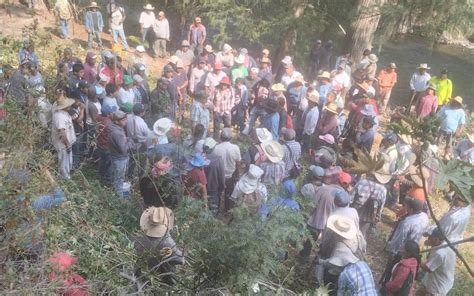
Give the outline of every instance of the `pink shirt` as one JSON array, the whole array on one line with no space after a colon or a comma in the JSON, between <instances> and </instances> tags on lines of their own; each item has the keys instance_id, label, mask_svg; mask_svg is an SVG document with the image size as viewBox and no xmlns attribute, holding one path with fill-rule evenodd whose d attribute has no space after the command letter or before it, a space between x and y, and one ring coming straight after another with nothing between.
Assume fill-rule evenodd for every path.
<instances>
[{"instance_id":1,"label":"pink shirt","mask_svg":"<svg viewBox=\"0 0 474 296\"><path fill-rule=\"evenodd\" d=\"M432 113L436 112L438 105L437 97L433 95L426 95L420 99L417 105L416 112L417 116L421 118L423 118L427 116L431 113Z\"/></svg>"}]
</instances>

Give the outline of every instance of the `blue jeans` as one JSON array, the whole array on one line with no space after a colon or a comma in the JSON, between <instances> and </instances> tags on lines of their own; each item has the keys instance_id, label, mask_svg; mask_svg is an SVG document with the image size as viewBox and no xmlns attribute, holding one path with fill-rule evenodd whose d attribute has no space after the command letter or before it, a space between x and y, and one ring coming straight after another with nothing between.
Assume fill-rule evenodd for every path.
<instances>
[{"instance_id":1,"label":"blue jeans","mask_svg":"<svg viewBox=\"0 0 474 296\"><path fill-rule=\"evenodd\" d=\"M101 46L102 48L102 42L100 34L101 33L97 31L93 31L93 32L88 33L88 43L87 47L89 48L93 48L92 47L93 40L94 38L100 48Z\"/></svg>"},{"instance_id":2,"label":"blue jeans","mask_svg":"<svg viewBox=\"0 0 474 296\"><path fill-rule=\"evenodd\" d=\"M117 195L122 198L123 196L123 189L122 191L123 184L125 180L125 176L127 172L127 170L129 158L128 156L124 157L117 157L111 156L111 168L113 184L114 189Z\"/></svg>"},{"instance_id":3,"label":"blue jeans","mask_svg":"<svg viewBox=\"0 0 474 296\"><path fill-rule=\"evenodd\" d=\"M106 184L111 184L112 180L111 175L111 168L110 170L111 164L111 159L110 152L107 150L97 147L97 149L99 156L98 172L102 182Z\"/></svg>"},{"instance_id":4,"label":"blue jeans","mask_svg":"<svg viewBox=\"0 0 474 296\"><path fill-rule=\"evenodd\" d=\"M69 33L70 29L69 25L69 21L64 19L60 19L59 24L59 29L61 37L65 38L69 38Z\"/></svg>"},{"instance_id":5,"label":"blue jeans","mask_svg":"<svg viewBox=\"0 0 474 296\"><path fill-rule=\"evenodd\" d=\"M87 153L87 134L88 133L84 132L82 134L78 135L77 134L76 141L72 146L73 160L73 169L78 169L81 163L81 158L83 158Z\"/></svg>"},{"instance_id":6,"label":"blue jeans","mask_svg":"<svg viewBox=\"0 0 474 296\"><path fill-rule=\"evenodd\" d=\"M254 106L251 111L250 113L249 126L248 130L249 132L250 133L254 127L257 118L260 118L260 122L262 123L264 118L267 114L267 112L262 108L258 106Z\"/></svg>"},{"instance_id":7,"label":"blue jeans","mask_svg":"<svg viewBox=\"0 0 474 296\"><path fill-rule=\"evenodd\" d=\"M124 31L123 27L122 29L112 30L112 35L114 43L117 43L117 37L120 37L122 43L122 47L126 50L127 50L128 52L129 48Z\"/></svg>"},{"instance_id":8,"label":"blue jeans","mask_svg":"<svg viewBox=\"0 0 474 296\"><path fill-rule=\"evenodd\" d=\"M151 27L147 28L145 28L143 29L142 38L142 44L144 44L145 43L148 31L151 30Z\"/></svg>"}]
</instances>

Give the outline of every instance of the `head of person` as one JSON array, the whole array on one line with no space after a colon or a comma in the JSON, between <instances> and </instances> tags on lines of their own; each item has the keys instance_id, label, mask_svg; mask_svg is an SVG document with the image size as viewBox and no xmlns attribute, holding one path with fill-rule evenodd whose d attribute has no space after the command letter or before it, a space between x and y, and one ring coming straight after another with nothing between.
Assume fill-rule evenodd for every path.
<instances>
[{"instance_id":1,"label":"head of person","mask_svg":"<svg viewBox=\"0 0 474 296\"><path fill-rule=\"evenodd\" d=\"M153 206L146 209L142 214L140 218L140 227L146 236L156 238L163 238L174 226L174 215L171 209L164 207L155 207Z\"/></svg>"},{"instance_id":2,"label":"head of person","mask_svg":"<svg viewBox=\"0 0 474 296\"><path fill-rule=\"evenodd\" d=\"M452 202L453 206L458 207L465 207L469 205L469 202L461 195L457 193L455 193L453 197L453 198ZM471 146L474 146L474 142L473 145Z\"/></svg>"},{"instance_id":3,"label":"head of person","mask_svg":"<svg viewBox=\"0 0 474 296\"><path fill-rule=\"evenodd\" d=\"M63 59L66 60L66 61L71 59L72 57L72 50L69 48L65 48L63 52Z\"/></svg>"},{"instance_id":4,"label":"head of person","mask_svg":"<svg viewBox=\"0 0 474 296\"><path fill-rule=\"evenodd\" d=\"M183 40L181 43L181 51L186 52L189 50L190 45L188 41L189 40Z\"/></svg>"},{"instance_id":5,"label":"head of person","mask_svg":"<svg viewBox=\"0 0 474 296\"><path fill-rule=\"evenodd\" d=\"M39 72L39 68L37 64L35 63L31 63L30 69L30 73L31 75L35 75Z\"/></svg>"},{"instance_id":6,"label":"head of person","mask_svg":"<svg viewBox=\"0 0 474 296\"><path fill-rule=\"evenodd\" d=\"M129 75L124 75L123 78L123 83L122 87L126 90L128 90L132 88L134 83L134 82L133 78Z\"/></svg>"},{"instance_id":7,"label":"head of person","mask_svg":"<svg viewBox=\"0 0 474 296\"><path fill-rule=\"evenodd\" d=\"M338 66L336 70L336 73L339 74L344 73L344 71L346 64L345 62L341 62Z\"/></svg>"},{"instance_id":8,"label":"head of person","mask_svg":"<svg viewBox=\"0 0 474 296\"><path fill-rule=\"evenodd\" d=\"M371 53L371 49L364 49L363 53L363 57L366 57L370 55Z\"/></svg>"},{"instance_id":9,"label":"head of person","mask_svg":"<svg viewBox=\"0 0 474 296\"><path fill-rule=\"evenodd\" d=\"M144 10L146 14L151 15L155 8L150 4L148 4L144 6Z\"/></svg>"},{"instance_id":10,"label":"head of person","mask_svg":"<svg viewBox=\"0 0 474 296\"><path fill-rule=\"evenodd\" d=\"M295 139L296 135L296 133L294 129L290 128L283 127L281 131L281 135L284 141L291 141Z\"/></svg>"},{"instance_id":11,"label":"head of person","mask_svg":"<svg viewBox=\"0 0 474 296\"><path fill-rule=\"evenodd\" d=\"M275 97L276 96L281 96L286 90L283 84L279 83L277 83L272 85L271 89Z\"/></svg>"},{"instance_id":12,"label":"head of person","mask_svg":"<svg viewBox=\"0 0 474 296\"><path fill-rule=\"evenodd\" d=\"M452 109L461 109L463 106L463 98L459 96L456 96L451 100L450 105Z\"/></svg>"},{"instance_id":13,"label":"head of person","mask_svg":"<svg viewBox=\"0 0 474 296\"><path fill-rule=\"evenodd\" d=\"M326 98L327 102L326 102L327 104L335 102L337 94L333 91L331 91L327 93Z\"/></svg>"},{"instance_id":14,"label":"head of person","mask_svg":"<svg viewBox=\"0 0 474 296\"><path fill-rule=\"evenodd\" d=\"M224 128L221 133L220 137L221 141L225 142L229 142L232 138L232 129L230 128Z\"/></svg>"},{"instance_id":15,"label":"head of person","mask_svg":"<svg viewBox=\"0 0 474 296\"><path fill-rule=\"evenodd\" d=\"M308 107L311 108L315 106L319 105L319 99L320 99L319 95L320 94L315 91L310 91L312 92L308 92L307 95Z\"/></svg>"},{"instance_id":16,"label":"head of person","mask_svg":"<svg viewBox=\"0 0 474 296\"><path fill-rule=\"evenodd\" d=\"M96 87L92 85L88 87L87 92L88 100L92 102L97 102L99 98L99 95L97 93Z\"/></svg>"},{"instance_id":17,"label":"head of person","mask_svg":"<svg viewBox=\"0 0 474 296\"><path fill-rule=\"evenodd\" d=\"M342 191L337 191L334 197L334 203L336 206L341 208L348 207L351 201L351 198L350 194L345 191L344 191L340 190Z\"/></svg>"},{"instance_id":18,"label":"head of person","mask_svg":"<svg viewBox=\"0 0 474 296\"><path fill-rule=\"evenodd\" d=\"M294 72L294 68L293 64L286 64L284 65L285 69L285 72L286 74L291 76Z\"/></svg>"},{"instance_id":19,"label":"head of person","mask_svg":"<svg viewBox=\"0 0 474 296\"><path fill-rule=\"evenodd\" d=\"M135 54L140 58L144 56L146 51L143 45L138 45L135 49Z\"/></svg>"},{"instance_id":20,"label":"head of person","mask_svg":"<svg viewBox=\"0 0 474 296\"><path fill-rule=\"evenodd\" d=\"M194 20L194 24L196 25L200 25L201 23L202 22L200 17L196 17Z\"/></svg>"},{"instance_id":21,"label":"head of person","mask_svg":"<svg viewBox=\"0 0 474 296\"><path fill-rule=\"evenodd\" d=\"M116 111L112 114L112 121L116 124L122 127L125 127L127 123L127 114L124 112L120 110Z\"/></svg>"},{"instance_id":22,"label":"head of person","mask_svg":"<svg viewBox=\"0 0 474 296\"><path fill-rule=\"evenodd\" d=\"M398 138L397 134L390 130L385 134L385 135L383 139L381 145L384 147L390 147L394 145L398 142Z\"/></svg>"},{"instance_id":23,"label":"head of person","mask_svg":"<svg viewBox=\"0 0 474 296\"><path fill-rule=\"evenodd\" d=\"M428 68L426 64L422 64L418 67L418 72L421 74L427 73L425 72L429 69Z\"/></svg>"},{"instance_id":24,"label":"head of person","mask_svg":"<svg viewBox=\"0 0 474 296\"><path fill-rule=\"evenodd\" d=\"M199 68L197 69L201 69L201 70L205 68L206 64L206 60L202 58L200 59L199 59L197 67Z\"/></svg>"},{"instance_id":25,"label":"head of person","mask_svg":"<svg viewBox=\"0 0 474 296\"><path fill-rule=\"evenodd\" d=\"M86 55L86 63L92 66L96 64L97 59L97 55L93 52L88 52Z\"/></svg>"},{"instance_id":26,"label":"head of person","mask_svg":"<svg viewBox=\"0 0 474 296\"><path fill-rule=\"evenodd\" d=\"M207 102L207 96L204 90L202 90L195 93L195 100L203 105L205 105Z\"/></svg>"},{"instance_id":27,"label":"head of person","mask_svg":"<svg viewBox=\"0 0 474 296\"><path fill-rule=\"evenodd\" d=\"M436 93L436 86L432 85L430 85L427 89L426 93L429 95L435 95Z\"/></svg>"},{"instance_id":28,"label":"head of person","mask_svg":"<svg viewBox=\"0 0 474 296\"><path fill-rule=\"evenodd\" d=\"M158 19L161 20L165 19L165 17L166 17L164 12L162 11L161 10L158 14Z\"/></svg>"},{"instance_id":29,"label":"head of person","mask_svg":"<svg viewBox=\"0 0 474 296\"><path fill-rule=\"evenodd\" d=\"M249 72L250 81L251 80L256 80L258 78L259 70L258 68L254 67L252 67Z\"/></svg>"},{"instance_id":30,"label":"head of person","mask_svg":"<svg viewBox=\"0 0 474 296\"><path fill-rule=\"evenodd\" d=\"M329 72L325 71L318 76L318 80L319 80L321 84L326 85L330 83L331 81L331 76Z\"/></svg>"},{"instance_id":31,"label":"head of person","mask_svg":"<svg viewBox=\"0 0 474 296\"><path fill-rule=\"evenodd\" d=\"M73 65L72 70L73 75L80 79L83 78L84 74L84 67L81 63L77 63Z\"/></svg>"},{"instance_id":32,"label":"head of person","mask_svg":"<svg viewBox=\"0 0 474 296\"><path fill-rule=\"evenodd\" d=\"M193 129L192 134L193 138L197 139L201 139L203 137L205 130L204 126L201 124L196 124Z\"/></svg>"},{"instance_id":33,"label":"head of person","mask_svg":"<svg viewBox=\"0 0 474 296\"><path fill-rule=\"evenodd\" d=\"M105 117L105 116L111 118L112 118L112 114L117 111L117 110L116 106L108 105L103 105L101 109L101 115Z\"/></svg>"},{"instance_id":34,"label":"head of person","mask_svg":"<svg viewBox=\"0 0 474 296\"><path fill-rule=\"evenodd\" d=\"M244 83L244 79L239 77L239 79L238 77L235 81L235 86L238 87L239 87Z\"/></svg>"},{"instance_id":35,"label":"head of person","mask_svg":"<svg viewBox=\"0 0 474 296\"><path fill-rule=\"evenodd\" d=\"M449 73L447 69L443 69L441 72L441 74L440 78L443 80L448 79L448 75Z\"/></svg>"},{"instance_id":36,"label":"head of person","mask_svg":"<svg viewBox=\"0 0 474 296\"><path fill-rule=\"evenodd\" d=\"M396 69L397 68L395 63L391 62L392 63L389 63L386 69L386 72L391 73L395 71Z\"/></svg>"},{"instance_id":37,"label":"head of person","mask_svg":"<svg viewBox=\"0 0 474 296\"><path fill-rule=\"evenodd\" d=\"M214 72L215 74L219 74L222 70L222 64L217 62L214 65Z\"/></svg>"},{"instance_id":38,"label":"head of person","mask_svg":"<svg viewBox=\"0 0 474 296\"><path fill-rule=\"evenodd\" d=\"M407 259L408 258L417 258L417 260L420 256L420 248L417 242L413 240L407 240L403 246L401 250L401 254L403 258Z\"/></svg>"},{"instance_id":39,"label":"head of person","mask_svg":"<svg viewBox=\"0 0 474 296\"><path fill-rule=\"evenodd\" d=\"M137 74L133 75L133 85L139 87L137 86L142 86L144 81L143 77L141 75Z\"/></svg>"},{"instance_id":40,"label":"head of person","mask_svg":"<svg viewBox=\"0 0 474 296\"><path fill-rule=\"evenodd\" d=\"M140 103L136 103L133 107L132 111L134 115L139 116L141 117L145 115L145 107L144 105Z\"/></svg>"},{"instance_id":41,"label":"head of person","mask_svg":"<svg viewBox=\"0 0 474 296\"><path fill-rule=\"evenodd\" d=\"M420 213L423 209L423 205L424 205L423 201L414 198L410 198L406 200L405 205L407 206L409 215L412 215Z\"/></svg>"},{"instance_id":42,"label":"head of person","mask_svg":"<svg viewBox=\"0 0 474 296\"><path fill-rule=\"evenodd\" d=\"M89 9L93 12L96 12L98 9L98 4L95 2L91 2L90 7L89 5Z\"/></svg>"},{"instance_id":43,"label":"head of person","mask_svg":"<svg viewBox=\"0 0 474 296\"><path fill-rule=\"evenodd\" d=\"M173 77L174 70L172 66L168 64L169 65L166 65L163 69L163 76L166 78L171 79L169 78Z\"/></svg>"},{"instance_id":44,"label":"head of person","mask_svg":"<svg viewBox=\"0 0 474 296\"><path fill-rule=\"evenodd\" d=\"M375 118L371 116L364 116L362 120L362 127L364 130L368 130L372 128L375 124Z\"/></svg>"},{"instance_id":45,"label":"head of person","mask_svg":"<svg viewBox=\"0 0 474 296\"><path fill-rule=\"evenodd\" d=\"M325 175L325 169L320 166L315 165L311 165L309 168L312 178L315 181L322 181Z\"/></svg>"},{"instance_id":46,"label":"head of person","mask_svg":"<svg viewBox=\"0 0 474 296\"><path fill-rule=\"evenodd\" d=\"M432 247L435 247L441 245L444 241L443 235L439 228L435 228L431 233L425 243L425 245Z\"/></svg>"},{"instance_id":47,"label":"head of person","mask_svg":"<svg viewBox=\"0 0 474 296\"><path fill-rule=\"evenodd\" d=\"M212 153L214 149L217 144L217 143L212 137L208 137L204 140L203 147L203 151L208 154Z\"/></svg>"},{"instance_id":48,"label":"head of person","mask_svg":"<svg viewBox=\"0 0 474 296\"><path fill-rule=\"evenodd\" d=\"M105 87L108 83L108 79L109 80L107 76L100 74L99 77L99 82L98 80L99 85L105 88Z\"/></svg>"},{"instance_id":49,"label":"head of person","mask_svg":"<svg viewBox=\"0 0 474 296\"><path fill-rule=\"evenodd\" d=\"M270 54L269 50L265 48L265 49L262 50L262 57L269 57Z\"/></svg>"},{"instance_id":50,"label":"head of person","mask_svg":"<svg viewBox=\"0 0 474 296\"><path fill-rule=\"evenodd\" d=\"M29 40L28 40L24 42L24 49L25 49L30 53L34 52L35 50L35 46L34 42L33 42Z\"/></svg>"},{"instance_id":51,"label":"head of person","mask_svg":"<svg viewBox=\"0 0 474 296\"><path fill-rule=\"evenodd\" d=\"M88 94L89 92L90 85L87 81L83 80L81 80L78 84L78 88L80 92L84 94Z\"/></svg>"},{"instance_id":52,"label":"head of person","mask_svg":"<svg viewBox=\"0 0 474 296\"><path fill-rule=\"evenodd\" d=\"M346 189L347 188L351 185L352 179L351 175L343 171L344 172L340 172L338 176L338 181L340 186Z\"/></svg>"},{"instance_id":53,"label":"head of person","mask_svg":"<svg viewBox=\"0 0 474 296\"><path fill-rule=\"evenodd\" d=\"M118 89L114 84L110 83L105 86L106 95L109 97L116 97L118 90Z\"/></svg>"},{"instance_id":54,"label":"head of person","mask_svg":"<svg viewBox=\"0 0 474 296\"><path fill-rule=\"evenodd\" d=\"M222 78L219 84L219 88L222 90L226 90L230 88L230 79L226 76Z\"/></svg>"},{"instance_id":55,"label":"head of person","mask_svg":"<svg viewBox=\"0 0 474 296\"><path fill-rule=\"evenodd\" d=\"M22 61L20 65L20 69L21 73L25 74L26 75L30 73L31 72L31 68L33 64L30 60L26 59L27 60ZM68 69L66 72L67 75L68 71Z\"/></svg>"},{"instance_id":56,"label":"head of person","mask_svg":"<svg viewBox=\"0 0 474 296\"><path fill-rule=\"evenodd\" d=\"M114 58L109 58L106 60L106 64L111 70L115 70L116 66L117 68L118 57Z\"/></svg>"},{"instance_id":57,"label":"head of person","mask_svg":"<svg viewBox=\"0 0 474 296\"><path fill-rule=\"evenodd\" d=\"M159 78L157 81L157 88L158 88L163 91L168 89L169 81L167 79L163 78Z\"/></svg>"}]
</instances>

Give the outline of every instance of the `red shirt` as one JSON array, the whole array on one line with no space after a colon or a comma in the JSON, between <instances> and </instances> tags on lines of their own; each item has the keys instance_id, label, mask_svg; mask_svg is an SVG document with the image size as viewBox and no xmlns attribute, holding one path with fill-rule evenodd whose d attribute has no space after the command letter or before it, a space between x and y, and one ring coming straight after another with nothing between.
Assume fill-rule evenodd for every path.
<instances>
[{"instance_id":1,"label":"red shirt","mask_svg":"<svg viewBox=\"0 0 474 296\"><path fill-rule=\"evenodd\" d=\"M113 121L108 117L100 114L97 118L97 146L102 149L107 150L109 149L108 140L108 135L106 127Z\"/></svg>"},{"instance_id":2,"label":"red shirt","mask_svg":"<svg viewBox=\"0 0 474 296\"><path fill-rule=\"evenodd\" d=\"M185 180L185 184L188 191L194 199L201 199L202 197L202 192L198 189L196 185L201 184L204 186L207 186L207 179L204 170L201 168L193 168L192 170L187 173Z\"/></svg>"},{"instance_id":3,"label":"red shirt","mask_svg":"<svg viewBox=\"0 0 474 296\"><path fill-rule=\"evenodd\" d=\"M115 73L107 65L100 70L100 74L105 75L108 79L107 83L111 83L117 86L118 87L122 85L123 83L123 74L122 70L116 67Z\"/></svg>"}]
</instances>

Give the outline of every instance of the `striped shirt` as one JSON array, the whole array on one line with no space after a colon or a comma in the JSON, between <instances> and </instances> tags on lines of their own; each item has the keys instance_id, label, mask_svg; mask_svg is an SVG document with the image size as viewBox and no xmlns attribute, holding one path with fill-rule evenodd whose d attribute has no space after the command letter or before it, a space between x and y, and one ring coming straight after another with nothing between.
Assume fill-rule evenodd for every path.
<instances>
[{"instance_id":1,"label":"striped shirt","mask_svg":"<svg viewBox=\"0 0 474 296\"><path fill-rule=\"evenodd\" d=\"M366 262L361 261L351 264L347 265L341 273L338 280L338 288L337 295L340 296L347 295L372 296L377 296L377 292L375 286L372 273L369 267Z\"/></svg>"},{"instance_id":2,"label":"striped shirt","mask_svg":"<svg viewBox=\"0 0 474 296\"><path fill-rule=\"evenodd\" d=\"M288 175L289 171L293 168L294 162L298 162L299 159L301 155L301 147L300 143L299 143L294 140L290 140L292 141L286 141L282 144L284 152L284 155L283 160L285 164L285 167L286 175Z\"/></svg>"},{"instance_id":3,"label":"striped shirt","mask_svg":"<svg viewBox=\"0 0 474 296\"><path fill-rule=\"evenodd\" d=\"M269 161L266 161L262 163L261 162L260 167L264 172L261 180L263 184L267 185L278 184L282 181L285 176L285 165L283 161L281 161L277 163L273 163Z\"/></svg>"},{"instance_id":4,"label":"striped shirt","mask_svg":"<svg viewBox=\"0 0 474 296\"><path fill-rule=\"evenodd\" d=\"M235 98L231 90L229 89L225 89L227 90L218 90L215 95L214 100L214 112L221 114L231 114L231 110L235 105Z\"/></svg>"}]
</instances>

